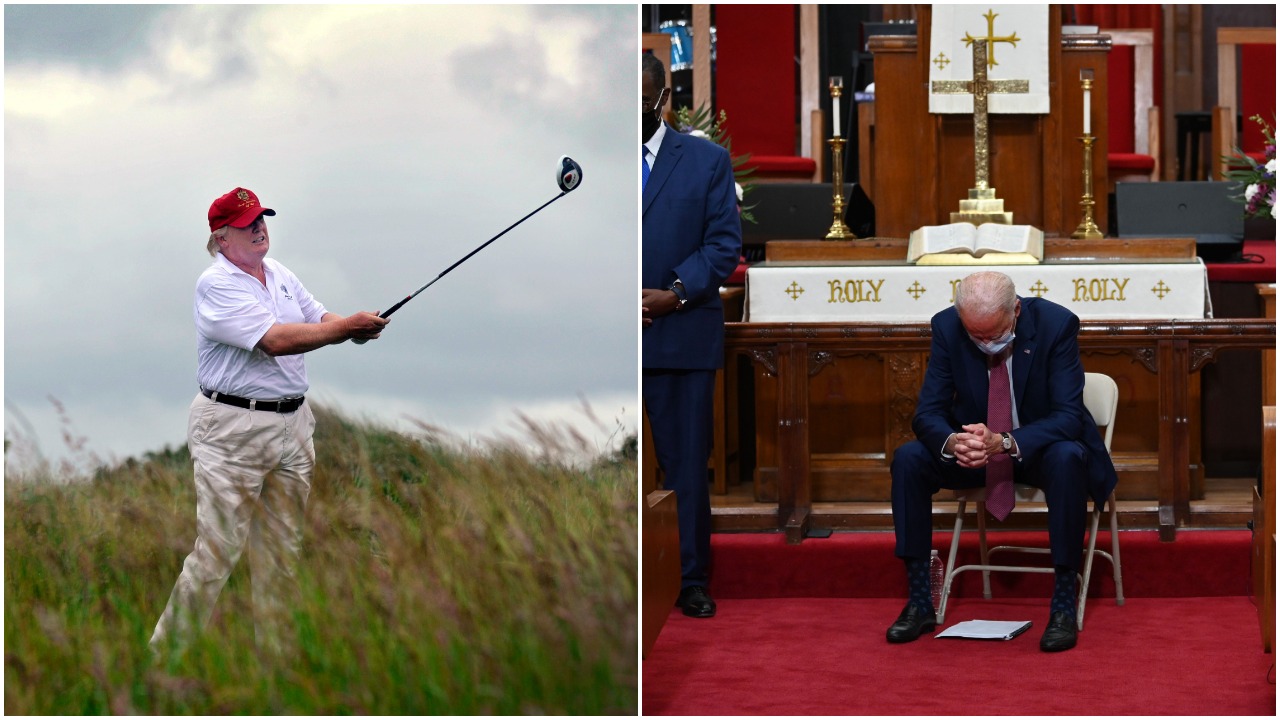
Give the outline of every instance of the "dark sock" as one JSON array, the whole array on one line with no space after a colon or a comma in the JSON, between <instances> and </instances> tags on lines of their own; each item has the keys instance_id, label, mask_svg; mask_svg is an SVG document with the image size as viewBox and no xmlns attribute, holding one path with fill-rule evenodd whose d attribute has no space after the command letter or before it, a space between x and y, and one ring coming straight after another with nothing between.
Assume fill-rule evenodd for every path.
<instances>
[{"instance_id":1,"label":"dark sock","mask_svg":"<svg viewBox=\"0 0 1280 720\"><path fill-rule=\"evenodd\" d=\"M1077 602L1076 590L1077 580L1077 574L1075 570L1061 566L1055 566L1055 585L1050 609L1051 613L1061 611L1069 613L1073 618L1076 614Z\"/></svg>"},{"instance_id":2,"label":"dark sock","mask_svg":"<svg viewBox=\"0 0 1280 720\"><path fill-rule=\"evenodd\" d=\"M930 574L930 559L904 558L906 566L909 588L909 602L928 612L934 612L931 595Z\"/></svg>"}]
</instances>

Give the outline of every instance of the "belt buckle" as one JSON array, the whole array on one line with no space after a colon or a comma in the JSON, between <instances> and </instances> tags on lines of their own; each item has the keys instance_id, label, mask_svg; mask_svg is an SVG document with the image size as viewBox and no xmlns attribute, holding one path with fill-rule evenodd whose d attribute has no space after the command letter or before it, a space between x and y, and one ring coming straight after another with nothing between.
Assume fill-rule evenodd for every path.
<instances>
[{"instance_id":1,"label":"belt buckle","mask_svg":"<svg viewBox=\"0 0 1280 720\"><path fill-rule=\"evenodd\" d=\"M249 403L248 408L252 411L256 410L257 401L254 399L249 399Z\"/></svg>"}]
</instances>

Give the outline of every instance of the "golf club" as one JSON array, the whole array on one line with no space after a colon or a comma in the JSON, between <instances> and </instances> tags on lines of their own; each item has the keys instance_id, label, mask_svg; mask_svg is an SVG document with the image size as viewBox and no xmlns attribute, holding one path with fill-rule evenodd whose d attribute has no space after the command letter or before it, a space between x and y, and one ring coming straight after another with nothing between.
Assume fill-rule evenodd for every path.
<instances>
[{"instance_id":1,"label":"golf club","mask_svg":"<svg viewBox=\"0 0 1280 720\"><path fill-rule=\"evenodd\" d=\"M582 168L577 162L567 156L562 156L557 165L557 184L561 191L559 194L502 231L441 272L432 280L385 311L377 315L382 318L386 318L447 274L515 227L557 200L578 187L582 179ZM367 339L355 339L355 344L364 344Z\"/></svg>"}]
</instances>

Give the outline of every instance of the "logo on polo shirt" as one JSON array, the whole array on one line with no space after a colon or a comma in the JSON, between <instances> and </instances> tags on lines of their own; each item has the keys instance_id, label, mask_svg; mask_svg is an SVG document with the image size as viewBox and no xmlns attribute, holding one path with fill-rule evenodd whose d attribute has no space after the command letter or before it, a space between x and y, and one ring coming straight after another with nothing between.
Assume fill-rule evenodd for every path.
<instances>
[{"instance_id":1,"label":"logo on polo shirt","mask_svg":"<svg viewBox=\"0 0 1280 720\"><path fill-rule=\"evenodd\" d=\"M286 286L282 283L280 287L281 292L284 293L284 297L289 300L293 300L293 298Z\"/></svg>"}]
</instances>

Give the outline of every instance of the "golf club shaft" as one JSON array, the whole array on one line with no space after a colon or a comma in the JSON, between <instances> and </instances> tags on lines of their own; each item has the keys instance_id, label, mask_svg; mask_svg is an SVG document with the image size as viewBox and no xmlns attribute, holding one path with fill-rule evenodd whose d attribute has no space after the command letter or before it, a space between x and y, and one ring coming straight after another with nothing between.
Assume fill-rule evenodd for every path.
<instances>
[{"instance_id":1,"label":"golf club shaft","mask_svg":"<svg viewBox=\"0 0 1280 720\"><path fill-rule=\"evenodd\" d=\"M419 294L457 267L514 228L568 193L562 190L559 194L526 215L487 241L447 268L425 285L378 315L385 319ZM355 339L356 344L364 344L365 339Z\"/></svg>"},{"instance_id":2,"label":"golf club shaft","mask_svg":"<svg viewBox=\"0 0 1280 720\"><path fill-rule=\"evenodd\" d=\"M387 310L380 313L379 317L386 318L423 291L457 267L511 230L567 193L562 192L517 221L487 241L447 268L431 281Z\"/></svg>"}]
</instances>

